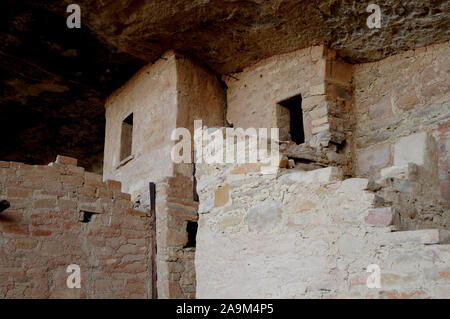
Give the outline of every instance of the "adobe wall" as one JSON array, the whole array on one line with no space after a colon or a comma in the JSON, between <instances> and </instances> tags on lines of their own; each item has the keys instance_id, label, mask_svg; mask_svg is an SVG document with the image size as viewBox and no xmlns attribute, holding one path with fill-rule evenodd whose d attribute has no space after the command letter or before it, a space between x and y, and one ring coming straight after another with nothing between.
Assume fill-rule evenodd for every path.
<instances>
[{"instance_id":1,"label":"adobe wall","mask_svg":"<svg viewBox=\"0 0 450 319\"><path fill-rule=\"evenodd\" d=\"M367 176L379 176L380 169L393 165L394 151L394 144L401 137L418 132L429 132L436 142L436 148L438 171L440 194L444 200L450 201L449 173L450 127L450 74L449 70L450 60L450 50L449 41L396 55L374 63L360 64L353 67L354 100L356 120L355 134L356 174Z\"/></svg>"},{"instance_id":2,"label":"adobe wall","mask_svg":"<svg viewBox=\"0 0 450 319\"><path fill-rule=\"evenodd\" d=\"M151 298L151 242L151 221L147 212L135 211L129 194L121 193L121 183L110 180L102 182L102 176L84 171L84 168L76 166L76 159L58 156L57 161L46 166L25 164L13 162L0 162L0 197L9 201L12 206L0 214L0 298ZM70 264L78 264L81 269L81 289L69 289L65 283L69 275L66 270ZM84 211L95 213L89 222L82 222Z\"/></svg>"}]
</instances>

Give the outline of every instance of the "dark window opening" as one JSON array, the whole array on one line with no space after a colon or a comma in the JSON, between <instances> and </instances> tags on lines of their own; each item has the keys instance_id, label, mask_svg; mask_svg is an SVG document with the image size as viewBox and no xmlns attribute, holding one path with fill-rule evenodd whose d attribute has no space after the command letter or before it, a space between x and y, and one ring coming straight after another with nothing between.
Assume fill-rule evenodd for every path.
<instances>
[{"instance_id":1,"label":"dark window opening","mask_svg":"<svg viewBox=\"0 0 450 319\"><path fill-rule=\"evenodd\" d=\"M302 99L301 95L297 95L290 98L279 103L278 116L278 126L280 130L279 140L291 140L297 144L301 144L305 142L304 126L303 121L303 113L301 105L302 103Z\"/></svg>"},{"instance_id":2,"label":"dark window opening","mask_svg":"<svg viewBox=\"0 0 450 319\"><path fill-rule=\"evenodd\" d=\"M120 155L120 161L122 161L131 155L132 149L132 145L133 123L133 113L131 113L128 117L123 120L121 130L121 134Z\"/></svg>"},{"instance_id":3,"label":"dark window opening","mask_svg":"<svg viewBox=\"0 0 450 319\"><path fill-rule=\"evenodd\" d=\"M93 215L97 214L96 213L90 212L83 212L83 219L80 221L83 223L89 223L92 219Z\"/></svg>"},{"instance_id":4,"label":"dark window opening","mask_svg":"<svg viewBox=\"0 0 450 319\"><path fill-rule=\"evenodd\" d=\"M198 226L198 224L199 223L195 222L188 221L187 223L186 230L188 234L188 240L186 244L183 248L195 248L196 246L196 238Z\"/></svg>"},{"instance_id":5,"label":"dark window opening","mask_svg":"<svg viewBox=\"0 0 450 319\"><path fill-rule=\"evenodd\" d=\"M0 200L0 213L9 208L10 206L10 202L6 200Z\"/></svg>"},{"instance_id":6,"label":"dark window opening","mask_svg":"<svg viewBox=\"0 0 450 319\"><path fill-rule=\"evenodd\" d=\"M192 163L192 167L193 181L193 201L198 202L199 202L199 197L197 191L197 180L195 175L196 173L196 164L194 163Z\"/></svg>"}]
</instances>

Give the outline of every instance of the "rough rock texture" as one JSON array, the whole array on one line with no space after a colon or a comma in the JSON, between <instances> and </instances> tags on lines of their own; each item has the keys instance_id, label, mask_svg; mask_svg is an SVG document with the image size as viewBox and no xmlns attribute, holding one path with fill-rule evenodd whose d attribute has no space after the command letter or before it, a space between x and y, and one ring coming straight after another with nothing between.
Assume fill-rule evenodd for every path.
<instances>
[{"instance_id":1,"label":"rough rock texture","mask_svg":"<svg viewBox=\"0 0 450 319\"><path fill-rule=\"evenodd\" d=\"M369 30L366 25L366 2L348 0L304 1L269 1L203 0L189 1L181 0L159 1L132 0L122 1L77 1L82 11L82 30L68 30L65 26L66 6L74 1L68 0L45 1L23 0L8 1L2 4L1 60L2 88L0 95L2 125L0 133L3 137L0 158L46 164L60 152L80 158L82 165L91 170L101 171L101 155L103 143L103 104L106 96L125 81L145 62L153 61L168 49L175 49L197 58L217 72L224 74L238 71L258 60L274 55L320 44L327 44L349 62L362 62L378 60L391 54L407 49L419 47L450 39L449 14L450 1L412 1L390 0L377 1L382 11L382 29Z\"/></svg>"},{"instance_id":2,"label":"rough rock texture","mask_svg":"<svg viewBox=\"0 0 450 319\"><path fill-rule=\"evenodd\" d=\"M0 161L0 196L10 201L11 207L0 214L0 298L149 298L151 294L152 227L148 213L134 210L129 194L121 193L121 182L113 181L102 182L102 176L88 172L77 165L76 159L59 156L56 162L48 166L30 165L21 163ZM66 270L70 264L77 264L81 271L81 289L69 289L65 283L69 275ZM86 217L85 212L92 213Z\"/></svg>"},{"instance_id":3,"label":"rough rock texture","mask_svg":"<svg viewBox=\"0 0 450 319\"><path fill-rule=\"evenodd\" d=\"M61 7L59 12L49 11L44 2L28 1L7 1L2 4L2 22L0 50L0 117L2 121L0 128L1 142L0 159L26 162L32 164L47 164L59 154L80 158L80 164L90 171L101 172L104 140L104 103L107 96L124 82L143 65L143 61L122 52L100 40L96 34L84 26L80 29L67 29L65 17L65 7Z\"/></svg>"},{"instance_id":4,"label":"rough rock texture","mask_svg":"<svg viewBox=\"0 0 450 319\"><path fill-rule=\"evenodd\" d=\"M385 0L377 2L382 12L382 28L378 30L370 30L366 25L368 3L362 1L344 0L321 1L287 0L266 1L258 0L243 1L229 0L202 0L190 1L180 0L158 1L130 0L128 1L78 1L86 15L85 22L89 27L118 48L148 61L154 59L170 48L176 49L199 57L215 70L221 73L234 72L262 58L311 46L326 43L330 48L340 50L348 60L362 62L378 60L400 50L427 45L449 39L449 1L418 1ZM66 0L54 5L56 11L62 3L72 3Z\"/></svg>"}]
</instances>

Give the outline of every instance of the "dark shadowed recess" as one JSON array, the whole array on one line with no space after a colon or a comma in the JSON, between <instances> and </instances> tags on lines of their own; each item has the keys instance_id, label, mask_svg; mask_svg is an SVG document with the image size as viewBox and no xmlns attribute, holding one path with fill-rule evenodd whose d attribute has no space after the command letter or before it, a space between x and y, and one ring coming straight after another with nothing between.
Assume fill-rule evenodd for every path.
<instances>
[{"instance_id":1,"label":"dark shadowed recess","mask_svg":"<svg viewBox=\"0 0 450 319\"><path fill-rule=\"evenodd\" d=\"M66 6L61 6L61 15L45 9L42 5L34 5L32 1L16 1L3 1L1 16L0 70L1 74L0 99L0 134L1 138L0 159L37 164L46 164L55 159L56 155L61 154L78 158L79 164L92 171L100 172L102 168L104 137L104 101L111 92L119 87L145 63L141 60L121 52L100 40L83 23L81 29L69 29L66 25Z\"/></svg>"}]
</instances>

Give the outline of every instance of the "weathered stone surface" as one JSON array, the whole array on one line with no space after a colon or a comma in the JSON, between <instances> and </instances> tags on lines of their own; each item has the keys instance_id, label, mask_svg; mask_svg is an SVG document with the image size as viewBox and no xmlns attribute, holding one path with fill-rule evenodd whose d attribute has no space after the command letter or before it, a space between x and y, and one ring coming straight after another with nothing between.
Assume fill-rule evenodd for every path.
<instances>
[{"instance_id":1,"label":"weathered stone surface","mask_svg":"<svg viewBox=\"0 0 450 319\"><path fill-rule=\"evenodd\" d=\"M281 220L283 212L282 203L275 201L265 201L251 208L248 213L247 219L247 223L250 231L267 232L271 230L275 229Z\"/></svg>"},{"instance_id":2,"label":"weathered stone surface","mask_svg":"<svg viewBox=\"0 0 450 319\"><path fill-rule=\"evenodd\" d=\"M380 236L379 243L385 245L408 244L450 244L450 233L448 230L428 229L426 230L419 230L405 231L386 233Z\"/></svg>"},{"instance_id":3,"label":"weathered stone surface","mask_svg":"<svg viewBox=\"0 0 450 319\"><path fill-rule=\"evenodd\" d=\"M394 210L390 207L387 207L383 208L378 208L370 209L368 210L368 214L365 218L365 222L370 225L375 226L382 227L386 227L394 224L396 218L396 214Z\"/></svg>"},{"instance_id":4,"label":"weathered stone surface","mask_svg":"<svg viewBox=\"0 0 450 319\"><path fill-rule=\"evenodd\" d=\"M214 200L214 206L217 207L221 207L226 205L230 200L230 186L231 185L227 184L223 186L221 186L215 191Z\"/></svg>"},{"instance_id":5,"label":"weathered stone surface","mask_svg":"<svg viewBox=\"0 0 450 319\"><path fill-rule=\"evenodd\" d=\"M412 163L408 163L408 164L397 166L392 166L384 168L380 170L380 175L382 179L387 178L393 177L406 179L409 180L415 180L417 177L418 172L418 168L416 164Z\"/></svg>"},{"instance_id":6,"label":"weathered stone surface","mask_svg":"<svg viewBox=\"0 0 450 319\"><path fill-rule=\"evenodd\" d=\"M365 188L379 191L380 187L369 187L368 179L354 178L343 180L330 178L333 167L290 174L288 169L283 169L280 177L253 176L233 181L230 187L234 205L214 208L210 213L200 215L196 254L197 298L339 298L346 296L365 298L408 298L425 296L424 290L430 298L440 296L445 283L437 269L442 265L450 262L450 252L447 245L434 245L447 243L448 231L432 230L423 230L412 232L387 232L398 226L397 214L390 207L373 209L377 196ZM222 165L198 165L197 176L198 180L215 178L217 183L231 175L234 165ZM368 274L365 270L370 264L378 264L381 269L382 290L369 290L366 285ZM213 198L216 187L205 187L199 192L200 202ZM423 268L433 269L433 276L424 277ZM322 174L327 178L320 178Z\"/></svg>"},{"instance_id":7,"label":"weathered stone surface","mask_svg":"<svg viewBox=\"0 0 450 319\"><path fill-rule=\"evenodd\" d=\"M384 143L382 144L376 145L370 148L365 149L362 153L357 156L357 167L358 173L362 174L373 173L373 169L379 169L388 166L391 161L391 145L388 143Z\"/></svg>"},{"instance_id":8,"label":"weathered stone surface","mask_svg":"<svg viewBox=\"0 0 450 319\"><path fill-rule=\"evenodd\" d=\"M404 165L408 165L408 163L413 163L417 165L424 165L430 148L428 144L429 140L427 132L420 132L422 133L413 134L402 138L397 141L394 145L394 165L399 166Z\"/></svg>"},{"instance_id":9,"label":"weathered stone surface","mask_svg":"<svg viewBox=\"0 0 450 319\"><path fill-rule=\"evenodd\" d=\"M351 178L343 181L337 191L339 192L350 193L354 193L367 189L369 183L369 179L359 178Z\"/></svg>"},{"instance_id":10,"label":"weathered stone surface","mask_svg":"<svg viewBox=\"0 0 450 319\"><path fill-rule=\"evenodd\" d=\"M304 184L313 183L327 183L338 180L342 179L342 169L335 167L329 167L325 168L309 171L304 171L292 173L288 173L283 176L283 179L287 179L299 183L306 183Z\"/></svg>"},{"instance_id":11,"label":"weathered stone surface","mask_svg":"<svg viewBox=\"0 0 450 319\"><path fill-rule=\"evenodd\" d=\"M433 45L426 48L409 51L374 63L354 65L353 70L354 101L355 107L356 125L354 134L356 150L359 158L379 145L391 144L393 153L395 153L395 143L399 143L403 139L403 144L397 144L397 163L393 154L392 163L388 163L385 167L401 162L405 164L416 161L424 163L430 177L434 175L429 166L433 166L436 162L435 155L439 164L438 171L441 196L448 201L449 197L448 150L448 136L449 126L448 115L450 96L449 88L447 84L450 80L450 74L445 71L450 62L449 46L447 42ZM397 102L399 94L412 91L417 95L417 99L405 109ZM379 169L384 167L374 167L369 174L378 179ZM419 139L415 142L407 143L409 135L414 135ZM430 144L423 135L428 133L434 142ZM370 167L370 162L362 166L361 174ZM424 161L424 151L432 156ZM423 149L430 146L429 150Z\"/></svg>"}]
</instances>

